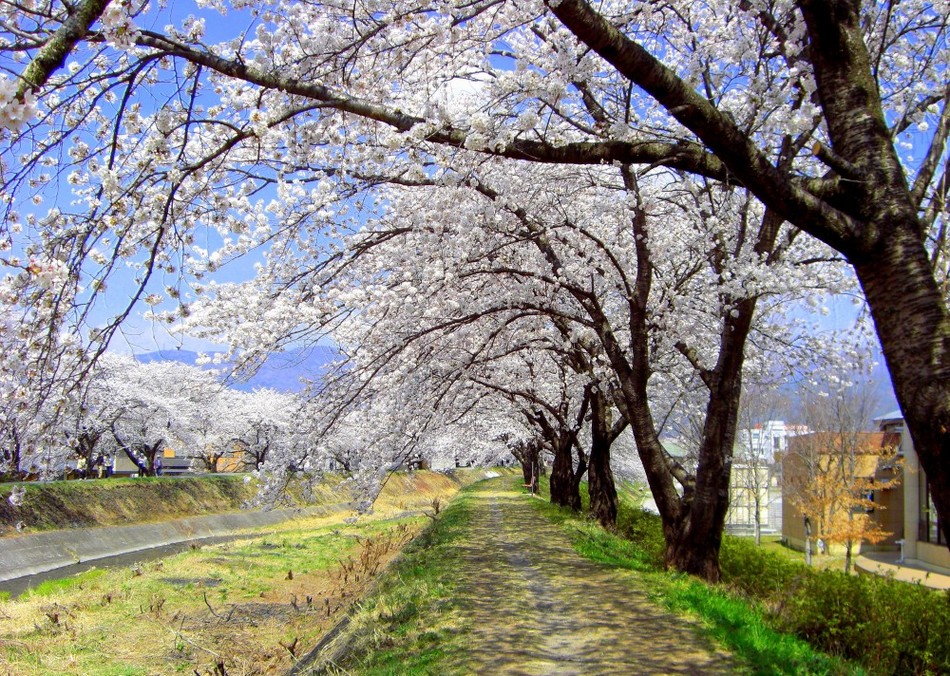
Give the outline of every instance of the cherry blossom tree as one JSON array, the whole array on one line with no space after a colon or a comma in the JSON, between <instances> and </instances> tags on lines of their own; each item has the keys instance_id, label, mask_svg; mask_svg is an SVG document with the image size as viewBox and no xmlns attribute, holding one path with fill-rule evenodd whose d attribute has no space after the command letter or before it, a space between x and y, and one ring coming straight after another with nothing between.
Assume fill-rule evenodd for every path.
<instances>
[{"instance_id":1,"label":"cherry blossom tree","mask_svg":"<svg viewBox=\"0 0 950 676\"><path fill-rule=\"evenodd\" d=\"M249 393L241 393L236 397L229 397L233 407L227 414L240 423L233 443L244 455L244 469L252 471L260 469L271 453L280 451L283 446L289 443L292 427L299 419L301 403L295 395L281 392L268 388L261 388Z\"/></svg>"},{"instance_id":2,"label":"cherry blossom tree","mask_svg":"<svg viewBox=\"0 0 950 676\"><path fill-rule=\"evenodd\" d=\"M212 414L211 404L223 389L213 373L183 364L161 361L141 363L130 356L110 354L101 358L89 383L82 405L75 410L76 421L71 427L74 435L93 432L100 438L100 454L106 449L125 454L139 469L141 476L152 476L157 472L156 460L167 446L181 452L198 455L206 448L216 449L223 444L208 427L198 424L201 419ZM229 429L224 422L229 418L218 412L215 428L228 435Z\"/></svg>"},{"instance_id":3,"label":"cherry blossom tree","mask_svg":"<svg viewBox=\"0 0 950 676\"><path fill-rule=\"evenodd\" d=\"M606 170L579 178L551 168L539 182L537 170L513 171L479 180L474 187L433 185L423 179L385 191L386 213L350 239L336 261L311 278L295 277L311 294L324 293L322 327L330 327L353 358L361 389L371 380L373 397L390 396L407 385L436 388L442 401L460 379L540 406L527 412L555 454L552 495L566 504L576 506L576 481L588 467L587 449L572 463L570 453L594 395L610 396L624 413L616 428L602 424L609 409L604 400L591 417L604 441L615 437L627 422L640 415L637 443L655 491L667 524L671 566L693 565L679 560L697 539L690 531L721 532L727 490L707 490L707 502L694 498L696 476L676 464L662 449L652 407L657 389L705 388L707 395L699 468L709 482L728 481L728 466L735 433L736 405L745 345L758 299L836 283L834 277L817 275L806 262L822 259L822 250L780 229L766 217L761 230L724 228L731 218L748 223L755 215L754 205L739 191L721 191L702 185L661 182L639 189L629 172ZM585 378L551 399L538 395L540 351L556 355L563 376L566 367ZM300 286L271 286L274 275L264 275L267 286L221 290L223 299L299 297ZM715 577L719 535L709 537L695 570ZM219 330L227 332L227 314L198 308L195 321L219 321ZM287 310L283 317L286 333L298 326L299 316ZM605 199L608 191L630 191L632 202ZM669 199L674 193L691 196L684 206ZM254 333L248 323L241 324L242 339ZM259 331L274 332L271 321L258 324ZM667 231L648 227L653 220L667 224ZM445 223L447 209L455 215L455 223ZM511 357L517 354L523 365L513 368ZM641 206L648 195L652 213ZM505 184L505 195L493 186ZM780 348L788 350L787 334Z\"/></svg>"},{"instance_id":4,"label":"cherry blossom tree","mask_svg":"<svg viewBox=\"0 0 950 676\"><path fill-rule=\"evenodd\" d=\"M461 4L433 10L394 3L371 8L361 3L248 5L212 8L254 27L239 38L207 46L204 16L190 16L159 32L143 7L88 1L73 8L44 7L3 14L10 57L2 117L11 142L4 155L5 231L10 267L26 277L14 300L20 307L53 307L52 322L85 323L126 261L134 266L133 290L117 322L140 300L154 303L157 316L173 320L190 312L187 296L229 261L271 242L268 272L282 302L258 307L269 317L299 307L312 316L260 343L268 348L326 328L339 318L340 307L317 287L294 283L329 259L313 255L318 244L326 250L367 213L387 207L370 189L380 183L433 181L446 188L465 186L516 217L538 245L550 229L531 231L520 218L513 191L486 179L500 167L534 164L533 179L542 180L544 165L561 165L581 176L617 162L624 179L599 206L630 202L635 222L652 209L639 193L647 173L688 172L700 192L713 181L726 193L746 189L766 207L749 220L732 206L728 226L747 247L721 249L711 260L721 294L704 336L719 335L718 358L703 341L660 340L658 355L680 353L710 392L704 447L720 449L729 441L741 379L743 349L759 295L728 287L734 268L782 249L791 222L845 256L859 278L940 515L950 512L950 478L945 460L950 411L945 239L948 113L946 17L934 6L909 3L721 4L681 2L657 6L607 2L595 9L580 0ZM697 520L683 506L644 403L658 361L644 358L655 321L646 318L657 278L643 256L661 251L643 231L630 259L608 268L625 270L638 321L614 325L576 282L570 302L580 305L618 380L617 404L633 428L651 485L665 508L671 542L710 532L703 550L716 550L718 508ZM715 501L729 456L709 450L711 463L701 464L688 503ZM73 191L73 201L37 214L34 204L60 187ZM38 254L50 255L60 274L51 288L29 261ZM525 214L549 225L571 200L566 196ZM711 575L714 565L671 550L672 564ZM93 354L103 348L116 321L88 334ZM684 195L678 208L702 210L702 204ZM907 133L917 134L917 147L903 148Z\"/></svg>"},{"instance_id":5,"label":"cherry blossom tree","mask_svg":"<svg viewBox=\"0 0 950 676\"><path fill-rule=\"evenodd\" d=\"M175 443L180 446L180 451L192 457L192 467L201 472L217 473L224 461L241 451L240 439L248 423L240 414L245 393L224 389L213 377L202 387L192 389L187 397L187 408L180 412L185 419L175 425Z\"/></svg>"}]
</instances>

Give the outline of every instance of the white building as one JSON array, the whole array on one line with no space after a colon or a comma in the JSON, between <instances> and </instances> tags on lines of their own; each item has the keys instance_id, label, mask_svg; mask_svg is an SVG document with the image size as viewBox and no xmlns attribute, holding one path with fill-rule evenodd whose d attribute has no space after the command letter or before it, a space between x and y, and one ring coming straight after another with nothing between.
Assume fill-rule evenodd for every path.
<instances>
[{"instance_id":1,"label":"white building","mask_svg":"<svg viewBox=\"0 0 950 676\"><path fill-rule=\"evenodd\" d=\"M776 533L782 530L782 508L780 455L786 452L789 438L809 432L807 426L786 424L783 420L771 420L737 432L730 481L730 508L726 518L726 527L734 533L751 533L754 529L757 510L759 524L765 533Z\"/></svg>"},{"instance_id":2,"label":"white building","mask_svg":"<svg viewBox=\"0 0 950 676\"><path fill-rule=\"evenodd\" d=\"M755 453L761 457L768 458L770 462L774 461L776 453L783 453L787 450L788 438L798 435L808 433L809 429L803 425L790 425L781 420L769 420L750 429L740 430L737 436L737 445Z\"/></svg>"}]
</instances>

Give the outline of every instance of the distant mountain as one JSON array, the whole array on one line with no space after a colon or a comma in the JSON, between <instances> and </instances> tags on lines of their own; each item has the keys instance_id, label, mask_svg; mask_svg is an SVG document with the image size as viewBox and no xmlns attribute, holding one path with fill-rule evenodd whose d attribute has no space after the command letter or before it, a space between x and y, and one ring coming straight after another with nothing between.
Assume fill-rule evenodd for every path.
<instances>
[{"instance_id":1,"label":"distant mountain","mask_svg":"<svg viewBox=\"0 0 950 676\"><path fill-rule=\"evenodd\" d=\"M301 391L304 386L300 379L318 380L323 376L328 365L339 358L339 353L331 346L317 346L312 348L302 349L272 354L255 375L245 381L238 381L231 384L236 390L251 391L258 388L269 388L280 391L289 392ZM198 358L198 353L186 350L164 350L135 355L136 359L144 363L159 361L170 361L195 366ZM220 368L220 366L211 365L206 368Z\"/></svg>"}]
</instances>

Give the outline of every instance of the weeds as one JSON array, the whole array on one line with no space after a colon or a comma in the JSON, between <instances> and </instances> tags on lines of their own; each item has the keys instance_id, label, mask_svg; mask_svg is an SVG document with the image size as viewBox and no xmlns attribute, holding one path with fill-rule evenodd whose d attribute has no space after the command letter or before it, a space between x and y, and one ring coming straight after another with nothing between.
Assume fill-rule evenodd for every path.
<instances>
[{"instance_id":1,"label":"weeds","mask_svg":"<svg viewBox=\"0 0 950 676\"><path fill-rule=\"evenodd\" d=\"M324 666L367 673L438 673L449 656L462 654L463 650L462 632L458 628L459 620L451 600L458 582L457 571L459 556L453 545L465 534L470 519L471 499L466 492L472 489L463 489L459 496L440 512L425 531L403 550L402 556L381 581L377 593L367 599L352 619L347 642L347 656L333 655L325 656ZM379 547L398 547L407 537L396 530L385 540L379 540Z\"/></svg>"},{"instance_id":2,"label":"weeds","mask_svg":"<svg viewBox=\"0 0 950 676\"><path fill-rule=\"evenodd\" d=\"M355 600L361 597L367 584L414 535L424 518L409 520L364 519L349 527L327 518L283 525L256 539L186 551L155 564L113 570L93 570L73 578L45 583L20 599L0 602L0 643L17 649L0 653L0 673L21 673L16 665L30 663L28 673L96 675L162 673L236 674L286 671Z\"/></svg>"}]
</instances>

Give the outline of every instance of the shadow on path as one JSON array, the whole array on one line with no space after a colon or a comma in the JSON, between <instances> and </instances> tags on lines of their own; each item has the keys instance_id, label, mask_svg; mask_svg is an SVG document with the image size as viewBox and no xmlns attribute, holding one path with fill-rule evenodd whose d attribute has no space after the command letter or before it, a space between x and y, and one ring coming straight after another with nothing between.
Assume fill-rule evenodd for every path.
<instances>
[{"instance_id":1,"label":"shadow on path","mask_svg":"<svg viewBox=\"0 0 950 676\"><path fill-rule=\"evenodd\" d=\"M476 504L470 533L462 547L461 596L456 600L469 619L465 664L452 665L463 673L504 674L733 674L738 668L727 653L714 647L689 621L671 614L649 601L645 592L623 580L630 572L607 569L576 554L563 531L536 511L527 497L505 488L499 481L487 482L475 492Z\"/></svg>"}]
</instances>

